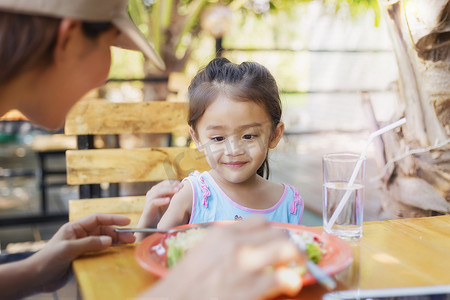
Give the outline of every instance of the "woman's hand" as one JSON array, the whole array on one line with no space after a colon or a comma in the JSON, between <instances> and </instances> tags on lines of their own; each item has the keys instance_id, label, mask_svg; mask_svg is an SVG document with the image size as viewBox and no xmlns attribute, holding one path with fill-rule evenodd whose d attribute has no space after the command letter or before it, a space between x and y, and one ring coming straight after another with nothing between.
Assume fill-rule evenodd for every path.
<instances>
[{"instance_id":1,"label":"woman's hand","mask_svg":"<svg viewBox=\"0 0 450 300\"><path fill-rule=\"evenodd\" d=\"M9 298L19 298L33 293L54 291L65 284L70 273L72 261L84 253L104 250L109 247L113 243L134 243L135 237L130 233L118 233L114 232L114 226L123 226L128 225L130 221L127 217L118 215L99 214L95 214L78 220L64 224L42 250L24 260L0 266L0 290L2 290L2 297Z\"/></svg>"},{"instance_id":2,"label":"woman's hand","mask_svg":"<svg viewBox=\"0 0 450 300\"><path fill-rule=\"evenodd\" d=\"M41 272L45 275L47 282L42 286L45 291L50 291L59 288L65 281L60 282L68 273L72 261L84 253L104 250L114 244L120 244L133 243L135 239L134 235L130 233L118 233L114 231L115 226L124 226L130 223L129 218L120 215L102 214L94 214L81 219L64 224L42 250L31 257L36 261L47 262L46 264L42 264L42 268Z\"/></svg>"},{"instance_id":3,"label":"woman's hand","mask_svg":"<svg viewBox=\"0 0 450 300\"><path fill-rule=\"evenodd\" d=\"M276 267L292 261L302 262L304 258L288 238L287 234L278 229L272 227L263 218L253 217L229 226L218 226L209 230L205 239L194 248L161 280L150 290L141 295L139 299L197 299L231 299L235 300L246 299L263 299L273 297L281 294L296 295L301 288L302 284L300 275L291 269ZM277 268L271 269L271 265Z\"/></svg>"},{"instance_id":4,"label":"woman's hand","mask_svg":"<svg viewBox=\"0 0 450 300\"><path fill-rule=\"evenodd\" d=\"M145 201L145 205L144 210L138 223L138 228L156 228L162 216L166 210L172 198L183 186L182 182L171 180L165 180L153 186L147 193ZM140 234L136 234L138 240L142 239L146 235Z\"/></svg>"}]
</instances>

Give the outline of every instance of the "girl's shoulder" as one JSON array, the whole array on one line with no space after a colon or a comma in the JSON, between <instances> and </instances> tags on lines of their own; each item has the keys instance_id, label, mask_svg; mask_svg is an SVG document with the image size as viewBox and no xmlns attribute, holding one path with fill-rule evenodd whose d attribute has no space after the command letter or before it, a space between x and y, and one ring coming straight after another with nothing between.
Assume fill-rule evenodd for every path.
<instances>
[{"instance_id":1,"label":"girl's shoulder","mask_svg":"<svg viewBox=\"0 0 450 300\"><path fill-rule=\"evenodd\" d=\"M297 194L298 194L298 190L293 186L289 184L283 183L281 184L287 188L285 189L288 189Z\"/></svg>"},{"instance_id":2,"label":"girl's shoulder","mask_svg":"<svg viewBox=\"0 0 450 300\"><path fill-rule=\"evenodd\" d=\"M280 183L267 180L266 180L262 183L261 183L266 191L282 192L289 186L283 183Z\"/></svg>"},{"instance_id":3,"label":"girl's shoulder","mask_svg":"<svg viewBox=\"0 0 450 300\"><path fill-rule=\"evenodd\" d=\"M200 172L196 170L192 172L183 180L195 179L199 179L209 175L208 171Z\"/></svg>"},{"instance_id":4,"label":"girl's shoulder","mask_svg":"<svg viewBox=\"0 0 450 300\"><path fill-rule=\"evenodd\" d=\"M201 188L202 190L206 188L207 190L212 185L214 181L207 171L205 171L201 173L197 171L193 171L189 176L184 179L183 178L183 182L189 182L193 189L196 189Z\"/></svg>"},{"instance_id":5,"label":"girl's shoulder","mask_svg":"<svg viewBox=\"0 0 450 300\"><path fill-rule=\"evenodd\" d=\"M184 209L189 210L192 205L193 191L191 184L190 184L184 180L183 181L183 185L181 189L174 195L171 201L171 204L179 208L180 209Z\"/></svg>"},{"instance_id":6,"label":"girl's shoulder","mask_svg":"<svg viewBox=\"0 0 450 300\"><path fill-rule=\"evenodd\" d=\"M289 184L284 183L280 183L269 181L268 180L264 189L269 194L278 199L284 199L285 197L292 198L296 200L301 200L301 197L297 189L293 186ZM280 197L276 197L281 194L282 196Z\"/></svg>"},{"instance_id":7,"label":"girl's shoulder","mask_svg":"<svg viewBox=\"0 0 450 300\"><path fill-rule=\"evenodd\" d=\"M286 189L286 193L291 193L291 194L296 201L302 201L302 198L299 193L297 189L293 186L289 184L283 183L282 184L285 188Z\"/></svg>"}]
</instances>

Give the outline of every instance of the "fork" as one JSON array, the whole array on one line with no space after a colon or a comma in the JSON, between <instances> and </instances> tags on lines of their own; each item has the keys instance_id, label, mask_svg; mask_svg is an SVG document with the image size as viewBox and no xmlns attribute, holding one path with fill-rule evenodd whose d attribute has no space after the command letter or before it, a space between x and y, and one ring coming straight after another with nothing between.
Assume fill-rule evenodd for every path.
<instances>
[{"instance_id":1,"label":"fork","mask_svg":"<svg viewBox=\"0 0 450 300\"><path fill-rule=\"evenodd\" d=\"M288 229L287 231L289 238L306 257L306 266L315 279L329 291L336 289L336 283L333 278L323 271L319 266L309 259L307 254L305 242L301 239L299 235L294 232Z\"/></svg>"},{"instance_id":2,"label":"fork","mask_svg":"<svg viewBox=\"0 0 450 300\"><path fill-rule=\"evenodd\" d=\"M115 228L114 232L123 233L173 233L186 231L191 229L200 228L204 228L212 226L212 224L207 223L204 223L193 226L192 226L181 228L160 229L156 228Z\"/></svg>"},{"instance_id":3,"label":"fork","mask_svg":"<svg viewBox=\"0 0 450 300\"><path fill-rule=\"evenodd\" d=\"M146 228L115 228L114 231L120 233L169 233L181 231L185 231L184 230L168 229L147 228Z\"/></svg>"}]
</instances>

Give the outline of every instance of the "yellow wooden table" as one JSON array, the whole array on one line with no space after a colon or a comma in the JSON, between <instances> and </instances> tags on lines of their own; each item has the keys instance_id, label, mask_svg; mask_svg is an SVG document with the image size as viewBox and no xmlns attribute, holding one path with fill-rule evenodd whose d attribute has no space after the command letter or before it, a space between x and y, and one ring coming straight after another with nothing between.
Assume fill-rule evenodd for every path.
<instances>
[{"instance_id":1,"label":"yellow wooden table","mask_svg":"<svg viewBox=\"0 0 450 300\"><path fill-rule=\"evenodd\" d=\"M447 272L450 268L450 215L424 218L369 222L364 223L362 239L352 244L356 262L345 271L335 276L339 282L339 289L358 288L366 289L450 284L450 277ZM73 267L83 299L131 299L156 282L158 278L144 270L136 263L134 256L135 245L115 246L101 253L85 256L75 260ZM131 226L135 225L142 210L144 198L135 199L126 203L105 203L90 200L82 201L71 201L69 211L71 220L96 212L119 213L123 212L133 220ZM319 284L304 287L296 299L320 299L325 291Z\"/></svg>"}]
</instances>

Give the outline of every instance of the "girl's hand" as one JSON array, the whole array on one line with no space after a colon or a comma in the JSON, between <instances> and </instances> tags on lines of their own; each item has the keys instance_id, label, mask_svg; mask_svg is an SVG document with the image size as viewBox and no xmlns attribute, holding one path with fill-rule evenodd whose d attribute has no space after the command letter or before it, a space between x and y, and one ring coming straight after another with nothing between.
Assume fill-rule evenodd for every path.
<instances>
[{"instance_id":1,"label":"girl's hand","mask_svg":"<svg viewBox=\"0 0 450 300\"><path fill-rule=\"evenodd\" d=\"M182 182L171 180L165 180L153 186L147 193L145 201L145 205L144 210L138 223L138 228L155 228L159 222L162 216L165 212L174 194L178 192L183 186ZM140 234L136 234L138 240L142 239L146 235Z\"/></svg>"},{"instance_id":2,"label":"girl's hand","mask_svg":"<svg viewBox=\"0 0 450 300\"><path fill-rule=\"evenodd\" d=\"M255 216L228 226L218 226L209 230L206 236L197 246L190 250L180 262L170 270L168 274L149 290L138 297L138 299L166 299L177 300L228 299L239 300L272 298L284 294L291 296L297 295L302 286L302 282L298 272L288 268L276 268L271 271L267 267L284 265L292 261L302 263L304 259L301 254L285 234L278 229L273 227L261 217Z\"/></svg>"}]
</instances>

